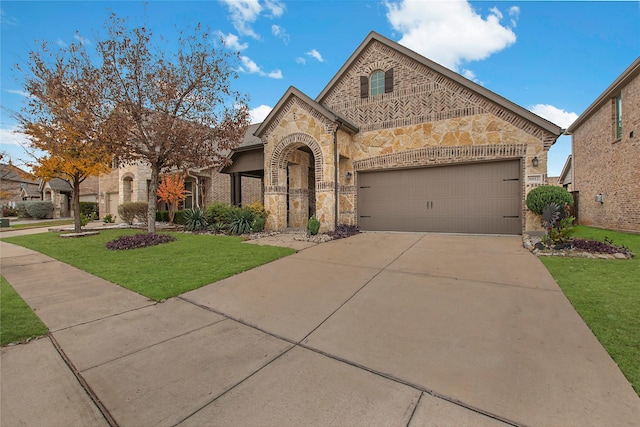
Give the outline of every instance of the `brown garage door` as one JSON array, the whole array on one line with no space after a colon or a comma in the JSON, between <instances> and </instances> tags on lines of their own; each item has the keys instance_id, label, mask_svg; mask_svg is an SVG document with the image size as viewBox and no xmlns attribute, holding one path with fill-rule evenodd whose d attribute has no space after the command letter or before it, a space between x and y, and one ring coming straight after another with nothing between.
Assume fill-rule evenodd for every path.
<instances>
[{"instance_id":1,"label":"brown garage door","mask_svg":"<svg viewBox=\"0 0 640 427\"><path fill-rule=\"evenodd\" d=\"M359 225L362 230L447 232L497 234L519 234L521 230L521 197L520 160L411 169L364 172L358 172L358 203L357 208Z\"/></svg>"}]
</instances>

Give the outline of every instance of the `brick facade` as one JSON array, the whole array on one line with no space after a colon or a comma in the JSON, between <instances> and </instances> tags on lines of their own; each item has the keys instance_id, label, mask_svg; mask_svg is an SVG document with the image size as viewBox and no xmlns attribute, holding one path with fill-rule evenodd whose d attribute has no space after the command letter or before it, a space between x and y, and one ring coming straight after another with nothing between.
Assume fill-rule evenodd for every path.
<instances>
[{"instance_id":1,"label":"brick facade","mask_svg":"<svg viewBox=\"0 0 640 427\"><path fill-rule=\"evenodd\" d=\"M546 182L547 151L558 137L560 129L513 104L461 77L372 32L315 101L293 88L288 91L256 133L264 142L265 190L265 206L271 213L266 224L270 229L305 226L310 202L316 205L311 210L320 219L322 231L333 229L335 221L335 177L338 177L338 223L357 224L357 173L366 170L466 163L475 161L519 159L524 166L521 175L522 189L523 230L538 229L539 221L525 208L524 199L531 188ZM394 76L392 91L372 96L361 96L361 76L370 76L375 70L391 70ZM313 198L308 197L309 171L313 171L315 184ZM538 158L538 165L534 167L531 160ZM333 147L336 141L338 148L338 157Z\"/></svg>"},{"instance_id":2,"label":"brick facade","mask_svg":"<svg viewBox=\"0 0 640 427\"><path fill-rule=\"evenodd\" d=\"M610 229L636 231L640 232L640 58L597 99L569 129L572 135L572 145L574 189L579 192L579 209L578 215L580 224ZM615 130L615 97L622 94L622 138L617 138ZM596 200L598 196L602 194L602 202Z\"/></svg>"}]
</instances>

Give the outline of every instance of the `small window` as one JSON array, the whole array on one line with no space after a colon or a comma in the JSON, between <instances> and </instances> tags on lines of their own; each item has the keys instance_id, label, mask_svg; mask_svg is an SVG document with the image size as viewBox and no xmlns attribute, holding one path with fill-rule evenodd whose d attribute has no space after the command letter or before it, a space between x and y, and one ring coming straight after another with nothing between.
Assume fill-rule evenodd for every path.
<instances>
[{"instance_id":1,"label":"small window","mask_svg":"<svg viewBox=\"0 0 640 427\"><path fill-rule=\"evenodd\" d=\"M615 115L614 122L615 130L614 134L616 139L622 139L622 97L620 93L614 100L614 107Z\"/></svg>"},{"instance_id":2,"label":"small window","mask_svg":"<svg viewBox=\"0 0 640 427\"><path fill-rule=\"evenodd\" d=\"M381 71L377 71L372 74L370 81L370 95L373 96L381 94L385 92L385 73Z\"/></svg>"}]
</instances>

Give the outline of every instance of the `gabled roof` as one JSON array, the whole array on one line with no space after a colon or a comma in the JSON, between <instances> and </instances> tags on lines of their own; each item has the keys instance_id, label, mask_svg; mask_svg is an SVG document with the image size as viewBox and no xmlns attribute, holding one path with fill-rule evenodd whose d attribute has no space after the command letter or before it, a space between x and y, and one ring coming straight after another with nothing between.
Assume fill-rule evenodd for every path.
<instances>
[{"instance_id":1,"label":"gabled roof","mask_svg":"<svg viewBox=\"0 0 640 427\"><path fill-rule=\"evenodd\" d=\"M624 86L625 86L640 73L640 56L599 96L570 126L569 126L566 133L570 134L595 112L598 110L613 97L619 93Z\"/></svg>"},{"instance_id":2,"label":"gabled roof","mask_svg":"<svg viewBox=\"0 0 640 427\"><path fill-rule=\"evenodd\" d=\"M332 122L338 122L340 128L351 133L358 133L358 127L345 118L323 106L306 95L291 85L269 114L254 133L255 137L260 137L266 129L271 121L277 116L282 108L291 97L296 97L305 103Z\"/></svg>"},{"instance_id":3,"label":"gabled roof","mask_svg":"<svg viewBox=\"0 0 640 427\"><path fill-rule=\"evenodd\" d=\"M0 164L0 177L2 180L33 184L38 184L37 178L33 175L21 169L10 163L8 164Z\"/></svg>"},{"instance_id":4,"label":"gabled roof","mask_svg":"<svg viewBox=\"0 0 640 427\"><path fill-rule=\"evenodd\" d=\"M563 132L560 127L545 119L495 93L451 70L393 41L385 37L374 31L372 31L365 39L318 96L315 101L322 103L324 99L330 92L334 86L349 69L368 46L374 42L378 42L418 62L440 74L450 79L519 116L555 135L559 135Z\"/></svg>"},{"instance_id":5,"label":"gabled roof","mask_svg":"<svg viewBox=\"0 0 640 427\"><path fill-rule=\"evenodd\" d=\"M72 192L72 188L70 184L65 180L56 177L51 179L52 180L47 181L51 189L55 191L68 193ZM45 182L43 181L40 185L41 190L44 188Z\"/></svg>"},{"instance_id":6,"label":"gabled roof","mask_svg":"<svg viewBox=\"0 0 640 427\"><path fill-rule=\"evenodd\" d=\"M564 165L558 180L561 185L565 183L565 181L569 180L568 183L570 183L572 179L572 177L570 173L572 169L572 155L569 155Z\"/></svg>"}]
</instances>

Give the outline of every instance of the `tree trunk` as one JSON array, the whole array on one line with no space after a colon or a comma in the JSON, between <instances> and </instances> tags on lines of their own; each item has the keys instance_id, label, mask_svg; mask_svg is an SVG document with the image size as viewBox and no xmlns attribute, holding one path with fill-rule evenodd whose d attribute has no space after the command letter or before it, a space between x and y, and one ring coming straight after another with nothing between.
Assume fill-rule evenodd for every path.
<instances>
[{"instance_id":1,"label":"tree trunk","mask_svg":"<svg viewBox=\"0 0 640 427\"><path fill-rule=\"evenodd\" d=\"M159 172L157 166L153 165L151 167L151 175L150 182L148 190L148 200L147 229L149 234L155 234L156 230L155 224L157 205L157 192Z\"/></svg>"},{"instance_id":2,"label":"tree trunk","mask_svg":"<svg viewBox=\"0 0 640 427\"><path fill-rule=\"evenodd\" d=\"M72 208L74 215L74 233L82 233L82 227L80 214L80 210L79 199L80 199L79 192L80 178L74 175L72 185L72 195L71 193L72 201Z\"/></svg>"}]
</instances>

